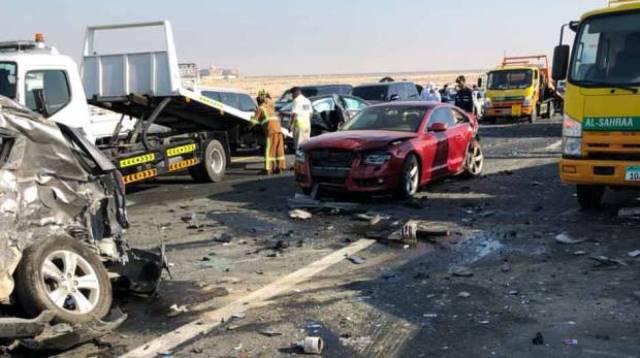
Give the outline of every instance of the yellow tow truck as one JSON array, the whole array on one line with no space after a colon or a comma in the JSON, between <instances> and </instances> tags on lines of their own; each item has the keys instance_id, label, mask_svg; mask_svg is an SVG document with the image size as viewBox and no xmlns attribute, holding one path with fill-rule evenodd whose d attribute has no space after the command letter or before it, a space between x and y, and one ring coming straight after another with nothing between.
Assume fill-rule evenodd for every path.
<instances>
[{"instance_id":1,"label":"yellow tow truck","mask_svg":"<svg viewBox=\"0 0 640 358\"><path fill-rule=\"evenodd\" d=\"M603 195L607 187L618 188L640 187L640 0L619 0L610 2L608 7L585 13L580 20L564 25L561 30L560 45L555 48L552 76L555 81L567 79L563 125L562 156L559 166L561 179L564 183L576 185L578 200L583 209L594 209L601 206ZM570 46L562 44L566 26L576 33L572 52Z\"/></svg>"},{"instance_id":2,"label":"yellow tow truck","mask_svg":"<svg viewBox=\"0 0 640 358\"><path fill-rule=\"evenodd\" d=\"M503 118L515 120L525 117L532 123L536 121L538 117L547 118L553 117L556 104L561 99L557 95L554 87L550 80L549 63L547 55L535 55L531 56L505 57L500 66L487 74L487 78L483 122L495 123L498 118Z\"/></svg>"}]
</instances>

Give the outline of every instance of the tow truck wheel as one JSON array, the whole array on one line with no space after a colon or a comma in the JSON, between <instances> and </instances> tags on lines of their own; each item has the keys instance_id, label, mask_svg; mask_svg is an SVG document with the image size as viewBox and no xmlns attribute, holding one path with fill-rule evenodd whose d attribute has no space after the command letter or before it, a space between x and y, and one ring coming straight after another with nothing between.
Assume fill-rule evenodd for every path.
<instances>
[{"instance_id":1,"label":"tow truck wheel","mask_svg":"<svg viewBox=\"0 0 640 358\"><path fill-rule=\"evenodd\" d=\"M222 181L225 174L227 160L226 153L222 144L218 140L212 139L206 145L200 164L189 169L189 171L193 179L199 182L211 182L216 183Z\"/></svg>"},{"instance_id":2,"label":"tow truck wheel","mask_svg":"<svg viewBox=\"0 0 640 358\"><path fill-rule=\"evenodd\" d=\"M591 210L600 208L602 204L602 199L604 195L605 190L605 186L591 185L577 185L577 196L580 206L585 210Z\"/></svg>"},{"instance_id":3,"label":"tow truck wheel","mask_svg":"<svg viewBox=\"0 0 640 358\"><path fill-rule=\"evenodd\" d=\"M72 324L84 323L103 318L109 313L112 303L112 286L105 267L96 254L78 240L68 238L54 237L42 241L29 247L24 251L22 260L16 271L16 292L18 301L27 315L35 317L42 312L48 310L54 312L57 322L64 322Z\"/></svg>"}]
</instances>

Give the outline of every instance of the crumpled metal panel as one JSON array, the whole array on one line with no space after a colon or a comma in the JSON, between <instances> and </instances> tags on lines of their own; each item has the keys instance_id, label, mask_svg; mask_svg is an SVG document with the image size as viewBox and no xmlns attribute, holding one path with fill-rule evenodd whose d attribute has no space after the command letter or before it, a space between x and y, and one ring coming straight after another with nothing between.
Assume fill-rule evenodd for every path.
<instances>
[{"instance_id":1,"label":"crumpled metal panel","mask_svg":"<svg viewBox=\"0 0 640 358\"><path fill-rule=\"evenodd\" d=\"M82 239L94 244L107 234L119 241L123 229L115 218L113 193L99 176L93 175L90 160L83 159L84 152L73 145L56 124L28 110L10 99L0 96L0 135L2 139L0 147L0 302L6 301L13 286L11 278L22 251L40 238L54 236L69 236ZM100 221L100 230L95 229L97 217ZM118 257L111 257L115 260L121 259L122 251Z\"/></svg>"}]
</instances>

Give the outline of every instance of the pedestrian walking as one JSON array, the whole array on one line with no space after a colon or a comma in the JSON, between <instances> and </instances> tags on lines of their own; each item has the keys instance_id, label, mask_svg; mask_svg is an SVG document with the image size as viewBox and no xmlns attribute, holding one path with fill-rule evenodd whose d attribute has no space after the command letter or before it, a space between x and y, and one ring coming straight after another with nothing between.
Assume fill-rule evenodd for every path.
<instances>
[{"instance_id":1,"label":"pedestrian walking","mask_svg":"<svg viewBox=\"0 0 640 358\"><path fill-rule=\"evenodd\" d=\"M292 128L296 151L304 144L309 141L311 134L311 118L313 111L311 102L303 95L301 89L297 87L292 88L293 103L291 116L292 122Z\"/></svg>"}]
</instances>

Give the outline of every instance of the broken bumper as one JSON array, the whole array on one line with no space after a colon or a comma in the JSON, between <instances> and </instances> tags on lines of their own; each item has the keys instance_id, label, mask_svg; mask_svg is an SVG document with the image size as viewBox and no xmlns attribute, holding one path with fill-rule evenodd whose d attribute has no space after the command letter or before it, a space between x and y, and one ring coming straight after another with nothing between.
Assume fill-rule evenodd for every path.
<instances>
[{"instance_id":1,"label":"broken bumper","mask_svg":"<svg viewBox=\"0 0 640 358\"><path fill-rule=\"evenodd\" d=\"M640 166L640 162L628 162L600 160L572 159L565 158L560 161L559 166L560 175L564 184L590 185L625 186L636 187L640 187L640 182L626 181L626 171L628 167Z\"/></svg>"},{"instance_id":2,"label":"broken bumper","mask_svg":"<svg viewBox=\"0 0 640 358\"><path fill-rule=\"evenodd\" d=\"M297 184L304 189L310 189L317 185L324 187L347 191L357 193L386 192L392 191L398 186L402 165L402 160L394 157L388 163L378 166L367 166L354 164L351 169L346 169L332 170L331 168L325 169L314 168L313 172L307 163L296 163L295 168L295 175Z\"/></svg>"}]
</instances>

